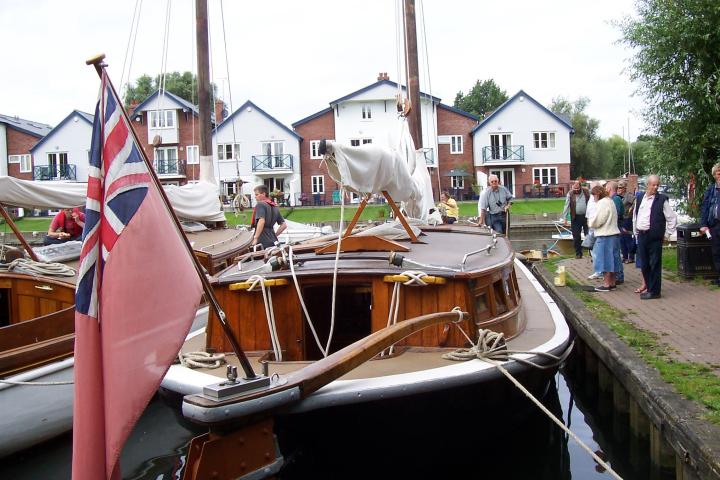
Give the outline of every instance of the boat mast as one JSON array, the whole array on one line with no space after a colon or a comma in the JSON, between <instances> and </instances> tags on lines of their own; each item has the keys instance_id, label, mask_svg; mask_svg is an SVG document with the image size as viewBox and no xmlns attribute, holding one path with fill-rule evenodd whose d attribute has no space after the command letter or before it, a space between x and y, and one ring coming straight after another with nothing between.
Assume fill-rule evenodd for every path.
<instances>
[{"instance_id":1,"label":"boat mast","mask_svg":"<svg viewBox=\"0 0 720 480\"><path fill-rule=\"evenodd\" d=\"M415 0L403 0L403 23L405 42L405 58L407 94L411 104L411 109L408 115L408 122L409 130L414 142L415 148L419 149L423 147L422 142L421 105L420 100L418 62L417 39L417 32L415 16Z\"/></svg>"},{"instance_id":2,"label":"boat mast","mask_svg":"<svg viewBox=\"0 0 720 480\"><path fill-rule=\"evenodd\" d=\"M196 14L196 32L198 80L199 126L199 165L200 171L199 180L218 185L213 172L212 147L211 108L212 93L211 89L209 67L208 12L206 0L195 0Z\"/></svg>"}]
</instances>

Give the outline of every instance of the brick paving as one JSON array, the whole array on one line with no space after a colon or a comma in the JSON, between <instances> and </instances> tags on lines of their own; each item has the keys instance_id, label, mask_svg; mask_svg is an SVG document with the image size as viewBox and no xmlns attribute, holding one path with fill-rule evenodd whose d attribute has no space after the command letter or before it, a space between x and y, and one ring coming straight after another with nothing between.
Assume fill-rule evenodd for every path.
<instances>
[{"instance_id":1,"label":"brick paving","mask_svg":"<svg viewBox=\"0 0 720 480\"><path fill-rule=\"evenodd\" d=\"M627 313L626 319L639 328L657 334L659 341L669 346L674 357L678 360L705 364L711 367L720 376L720 289L710 287L691 281L684 280L672 281L663 276L661 299L641 300L640 295L633 292L642 284L640 270L632 264L625 264L625 282L614 291L591 293L610 305ZM581 259L568 259L559 264L565 266L569 275L580 284L594 286L600 285L602 281L586 279L592 272L592 267L589 257Z\"/></svg>"}]
</instances>

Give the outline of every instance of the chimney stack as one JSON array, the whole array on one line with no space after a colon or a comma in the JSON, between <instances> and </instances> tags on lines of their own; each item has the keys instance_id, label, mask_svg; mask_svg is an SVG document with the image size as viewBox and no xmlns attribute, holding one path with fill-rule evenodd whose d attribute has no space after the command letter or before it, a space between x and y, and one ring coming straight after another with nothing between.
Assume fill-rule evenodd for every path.
<instances>
[{"instance_id":1,"label":"chimney stack","mask_svg":"<svg viewBox=\"0 0 720 480\"><path fill-rule=\"evenodd\" d=\"M389 80L389 77L387 72L380 72L378 75L377 79L378 81Z\"/></svg>"},{"instance_id":2,"label":"chimney stack","mask_svg":"<svg viewBox=\"0 0 720 480\"><path fill-rule=\"evenodd\" d=\"M216 124L220 124L224 119L225 106L223 101L219 99L216 99L215 104L215 120Z\"/></svg>"}]
</instances>

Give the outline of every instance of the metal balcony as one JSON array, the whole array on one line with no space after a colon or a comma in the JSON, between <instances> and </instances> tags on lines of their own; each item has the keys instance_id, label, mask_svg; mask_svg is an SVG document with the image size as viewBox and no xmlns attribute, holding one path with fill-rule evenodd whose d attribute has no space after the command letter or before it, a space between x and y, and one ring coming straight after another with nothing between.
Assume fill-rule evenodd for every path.
<instances>
[{"instance_id":1,"label":"metal balcony","mask_svg":"<svg viewBox=\"0 0 720 480\"><path fill-rule=\"evenodd\" d=\"M483 163L494 162L501 162L505 161L512 162L524 162L524 145L511 145L509 146L484 146L482 149L482 157Z\"/></svg>"},{"instance_id":2,"label":"metal balcony","mask_svg":"<svg viewBox=\"0 0 720 480\"><path fill-rule=\"evenodd\" d=\"M280 171L287 172L293 170L293 154L283 154L279 155L252 155L252 172L271 172Z\"/></svg>"},{"instance_id":3,"label":"metal balcony","mask_svg":"<svg viewBox=\"0 0 720 480\"><path fill-rule=\"evenodd\" d=\"M33 171L33 179L42 181L51 180L77 180L76 175L76 165L72 164L63 164L65 165L53 166L34 166Z\"/></svg>"},{"instance_id":4,"label":"metal balcony","mask_svg":"<svg viewBox=\"0 0 720 480\"><path fill-rule=\"evenodd\" d=\"M176 159L173 160L155 160L154 165L156 172L159 176L185 176L185 165Z\"/></svg>"}]
</instances>

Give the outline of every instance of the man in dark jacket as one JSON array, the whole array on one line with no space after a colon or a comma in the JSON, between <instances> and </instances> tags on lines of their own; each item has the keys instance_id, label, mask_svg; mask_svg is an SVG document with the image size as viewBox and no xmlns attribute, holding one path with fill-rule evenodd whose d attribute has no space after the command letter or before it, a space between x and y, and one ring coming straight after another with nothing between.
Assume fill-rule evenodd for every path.
<instances>
[{"instance_id":1,"label":"man in dark jacket","mask_svg":"<svg viewBox=\"0 0 720 480\"><path fill-rule=\"evenodd\" d=\"M646 193L637 195L633 219L634 229L638 242L637 254L640 258L641 268L647 291L640 295L643 300L661 298L662 242L676 231L677 216L670 207L668 197L657 192L660 181L658 175L649 175L647 182Z\"/></svg>"},{"instance_id":2,"label":"man in dark jacket","mask_svg":"<svg viewBox=\"0 0 720 480\"><path fill-rule=\"evenodd\" d=\"M272 247L278 240L278 236L285 230L287 226L276 204L268 196L268 191L266 185L259 185L254 188L254 193L256 202L251 221L251 225L254 229L254 235L252 245L261 244L264 249ZM280 225L276 233L274 229L275 224Z\"/></svg>"},{"instance_id":3,"label":"man in dark jacket","mask_svg":"<svg viewBox=\"0 0 720 480\"><path fill-rule=\"evenodd\" d=\"M708 188L704 195L701 207L701 232L710 237L712 249L713 260L716 272L720 275L720 162L713 166L711 171L714 181ZM720 278L718 278L715 283L720 287Z\"/></svg>"},{"instance_id":4,"label":"man in dark jacket","mask_svg":"<svg viewBox=\"0 0 720 480\"><path fill-rule=\"evenodd\" d=\"M571 228L576 258L582 258L581 233L588 234L588 228L586 214L586 210L590 195L588 189L581 186L581 180L579 177L573 184L571 189L567 195L563 211L561 218L566 222L566 215L570 212Z\"/></svg>"}]
</instances>

